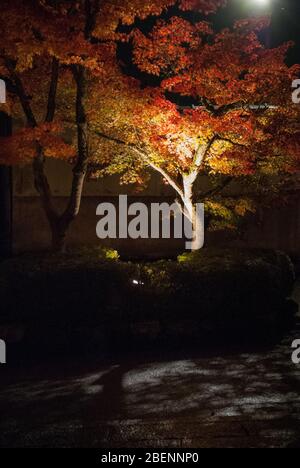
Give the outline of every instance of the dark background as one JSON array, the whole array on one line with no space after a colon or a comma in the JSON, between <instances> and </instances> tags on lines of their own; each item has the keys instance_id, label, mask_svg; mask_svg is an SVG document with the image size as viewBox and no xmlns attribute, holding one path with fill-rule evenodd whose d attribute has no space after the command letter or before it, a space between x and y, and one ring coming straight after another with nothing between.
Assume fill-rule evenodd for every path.
<instances>
[{"instance_id":1,"label":"dark background","mask_svg":"<svg viewBox=\"0 0 300 468\"><path fill-rule=\"evenodd\" d=\"M232 15L237 18L240 18L249 15L255 15L267 12L271 9L272 17L272 22L270 30L270 46L277 46L283 42L291 40L295 42L295 47L290 51L288 59L289 63L300 63L300 0L269 0L269 7L263 7L259 0L229 0L228 6L224 12L218 14L232 19Z\"/></svg>"},{"instance_id":2,"label":"dark background","mask_svg":"<svg viewBox=\"0 0 300 468\"><path fill-rule=\"evenodd\" d=\"M213 25L215 30L220 30L226 27L232 28L234 21L245 18L249 16L258 16L271 15L272 20L269 28L261 33L261 40L265 43L267 47L275 47L287 41L293 41L295 45L288 52L287 62L290 66L296 63L300 63L300 36L299 32L300 20L300 0L228 0L227 7L219 9L217 13L208 17L194 11L190 11L184 12L175 5L162 14L161 18L167 20L173 16L180 16L185 18L193 23L203 20L209 20ZM118 51L119 58L124 65L124 72L129 75L139 79L143 86L159 86L161 81L161 77L154 76L143 73L135 66L132 60L132 49L131 44L123 42L119 44ZM137 20L133 26L139 28L146 34L150 32L156 23L158 17L150 17L145 21ZM125 32L129 32L133 27L120 26L120 31Z\"/></svg>"}]
</instances>

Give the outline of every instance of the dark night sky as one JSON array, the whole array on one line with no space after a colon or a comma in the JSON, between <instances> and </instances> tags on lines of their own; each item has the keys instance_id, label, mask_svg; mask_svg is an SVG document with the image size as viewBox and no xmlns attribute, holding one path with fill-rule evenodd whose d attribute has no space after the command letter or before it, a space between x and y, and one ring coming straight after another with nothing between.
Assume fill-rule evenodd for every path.
<instances>
[{"instance_id":1,"label":"dark night sky","mask_svg":"<svg viewBox=\"0 0 300 468\"><path fill-rule=\"evenodd\" d=\"M269 9L272 11L272 23L270 33L270 45L276 46L286 41L293 40L296 44L294 48L290 53L289 58L289 63L300 63L300 0L268 0L269 6L268 8L261 7L259 0L229 0L229 4L227 8L227 12L219 13L223 16L224 14L232 18L232 14L238 18L256 14L263 13Z\"/></svg>"},{"instance_id":2,"label":"dark night sky","mask_svg":"<svg viewBox=\"0 0 300 468\"><path fill-rule=\"evenodd\" d=\"M269 31L265 33L268 40L268 46L277 46L282 43L288 41L293 40L296 44L294 48L290 53L289 58L289 63L300 63L300 0L228 0L228 5L224 10L223 8L218 11L217 15L213 15L209 18L219 30L223 27L231 27L234 20L244 18L248 16L270 14L272 15L272 23ZM191 20L193 20L193 14L189 15ZM195 16L195 20L200 19Z\"/></svg>"},{"instance_id":3,"label":"dark night sky","mask_svg":"<svg viewBox=\"0 0 300 468\"><path fill-rule=\"evenodd\" d=\"M274 47L291 40L295 42L295 47L290 50L287 61L289 65L300 62L300 0L228 0L228 6L219 10L217 14L215 14L208 18L193 12L188 12L184 13L175 7L171 8L168 12L162 15L163 19L167 19L174 15L180 15L193 22L203 19L207 19L214 24L215 29L219 30L225 27L232 27L234 20L256 15L272 14L272 21L271 26L268 31L263 32L262 40L266 42L268 46ZM131 47L125 43L119 44L119 57L125 65L124 69L127 74L139 78L144 86L155 86L159 85L160 79L140 72L132 62ZM136 21L135 26L140 28L145 32L149 32L153 27L157 20L154 16L144 21ZM270 6L263 6L264 3ZM125 26L124 31L128 30Z\"/></svg>"}]
</instances>

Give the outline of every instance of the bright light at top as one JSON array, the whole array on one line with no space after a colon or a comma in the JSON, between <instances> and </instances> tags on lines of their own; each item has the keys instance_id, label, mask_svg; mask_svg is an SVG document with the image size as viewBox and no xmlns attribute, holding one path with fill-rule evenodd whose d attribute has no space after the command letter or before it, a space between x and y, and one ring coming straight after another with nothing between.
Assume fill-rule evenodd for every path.
<instances>
[{"instance_id":1,"label":"bright light at top","mask_svg":"<svg viewBox=\"0 0 300 468\"><path fill-rule=\"evenodd\" d=\"M262 6L266 6L270 5L270 0L253 0L253 3L257 3L255 4Z\"/></svg>"}]
</instances>

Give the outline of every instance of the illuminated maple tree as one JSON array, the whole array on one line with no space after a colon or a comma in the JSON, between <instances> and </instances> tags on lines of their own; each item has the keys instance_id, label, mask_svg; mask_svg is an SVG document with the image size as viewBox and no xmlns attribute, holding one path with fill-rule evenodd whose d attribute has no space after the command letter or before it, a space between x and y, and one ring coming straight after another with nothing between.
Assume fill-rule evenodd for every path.
<instances>
[{"instance_id":1,"label":"illuminated maple tree","mask_svg":"<svg viewBox=\"0 0 300 468\"><path fill-rule=\"evenodd\" d=\"M99 152L107 154L107 167L94 175L118 171L123 172L124 181L142 182L143 169L148 166L160 173L166 182L176 191L183 208L191 220L196 223L195 201L205 201L207 210L226 222L227 227L232 227L234 219L256 209L252 198L244 195L237 198L220 199L220 193L233 181L252 183L257 195L271 190L275 192L289 180L289 176L298 172L300 160L299 147L299 106L293 105L291 99L291 82L299 72L299 66L288 67L285 63L285 56L291 44L286 44L274 49L269 49L259 40L260 32L269 25L269 18L253 18L236 22L232 28L215 32L212 25L205 20L192 23L181 16L173 16L165 20L159 18L150 32L141 24L139 28L133 28L130 33L132 44L132 59L139 72L156 78L158 84L154 87L142 87L132 81L128 90L126 83L114 91L118 98L116 103L111 97L99 96L107 119L96 117L94 124L96 131L106 142L99 141ZM213 180L212 188L199 190L199 175L206 175ZM112 152L115 156L112 164L111 157ZM124 144L126 149L117 149ZM113 142L114 149L109 148Z\"/></svg>"},{"instance_id":2,"label":"illuminated maple tree","mask_svg":"<svg viewBox=\"0 0 300 468\"><path fill-rule=\"evenodd\" d=\"M6 41L1 47L0 74L9 84L10 98L7 107L13 115L26 114L26 126L19 129L2 146L0 157L3 163L33 163L35 181L52 230L55 246L61 249L69 225L78 214L86 173L95 178L108 174L121 173L121 182L143 184L149 176L149 167L157 171L176 192L187 215L196 224L194 202L205 200L209 211L222 213L229 218L232 210L239 216L254 208L247 196L236 201L227 200L227 206L218 200L218 195L232 180L245 177L255 181L258 190L266 176L272 176L273 187L286 175L299 171L299 106L293 106L291 100L291 84L300 69L296 66L288 68L284 60L290 43L275 49L267 49L259 40L261 30L267 26L267 19L254 18L236 22L231 29L216 31L207 17L226 4L226 0L92 0L70 1L40 0L4 0L0 20ZM72 162L74 175L69 204L61 216L53 206L50 188L44 170L45 157L55 157ZM207 190L198 189L199 175L213 177L213 187ZM119 52L126 48L125 57Z\"/></svg>"},{"instance_id":3,"label":"illuminated maple tree","mask_svg":"<svg viewBox=\"0 0 300 468\"><path fill-rule=\"evenodd\" d=\"M2 164L21 164L32 163L36 188L41 196L42 203L51 228L54 248L60 250L64 248L67 229L79 211L84 181L86 176L90 157L90 137L87 110L89 81L94 79L100 88L105 85L119 73L116 57L116 44L123 39L118 32L119 23L130 25L137 16L144 18L152 14L160 14L172 1L117 0L109 1L95 0L67 1L45 0L2 0L1 7L0 25L3 38L0 49L0 77L6 81L9 93L7 104L2 106L4 110L12 115L17 123L13 136L2 141L0 159ZM58 213L53 204L51 192L45 170L45 161L47 157L63 159L73 164L73 181L68 205L62 214Z\"/></svg>"}]
</instances>

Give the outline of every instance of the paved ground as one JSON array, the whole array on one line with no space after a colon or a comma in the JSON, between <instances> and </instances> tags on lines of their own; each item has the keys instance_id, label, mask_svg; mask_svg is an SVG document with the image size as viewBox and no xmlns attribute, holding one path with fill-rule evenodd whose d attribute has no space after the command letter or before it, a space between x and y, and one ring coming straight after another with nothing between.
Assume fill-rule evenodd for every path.
<instances>
[{"instance_id":1,"label":"paved ground","mask_svg":"<svg viewBox=\"0 0 300 468\"><path fill-rule=\"evenodd\" d=\"M63 362L18 369L11 373L8 368L1 368L0 398L0 447L215 447L300 447L300 365L294 365L291 360L291 344L294 339L300 339L300 316L296 327L280 344L269 349L261 349L254 352L239 351L227 353L221 352L172 358L168 356L158 359L121 359L106 365L91 358L88 362ZM300 282L294 294L300 303Z\"/></svg>"}]
</instances>

